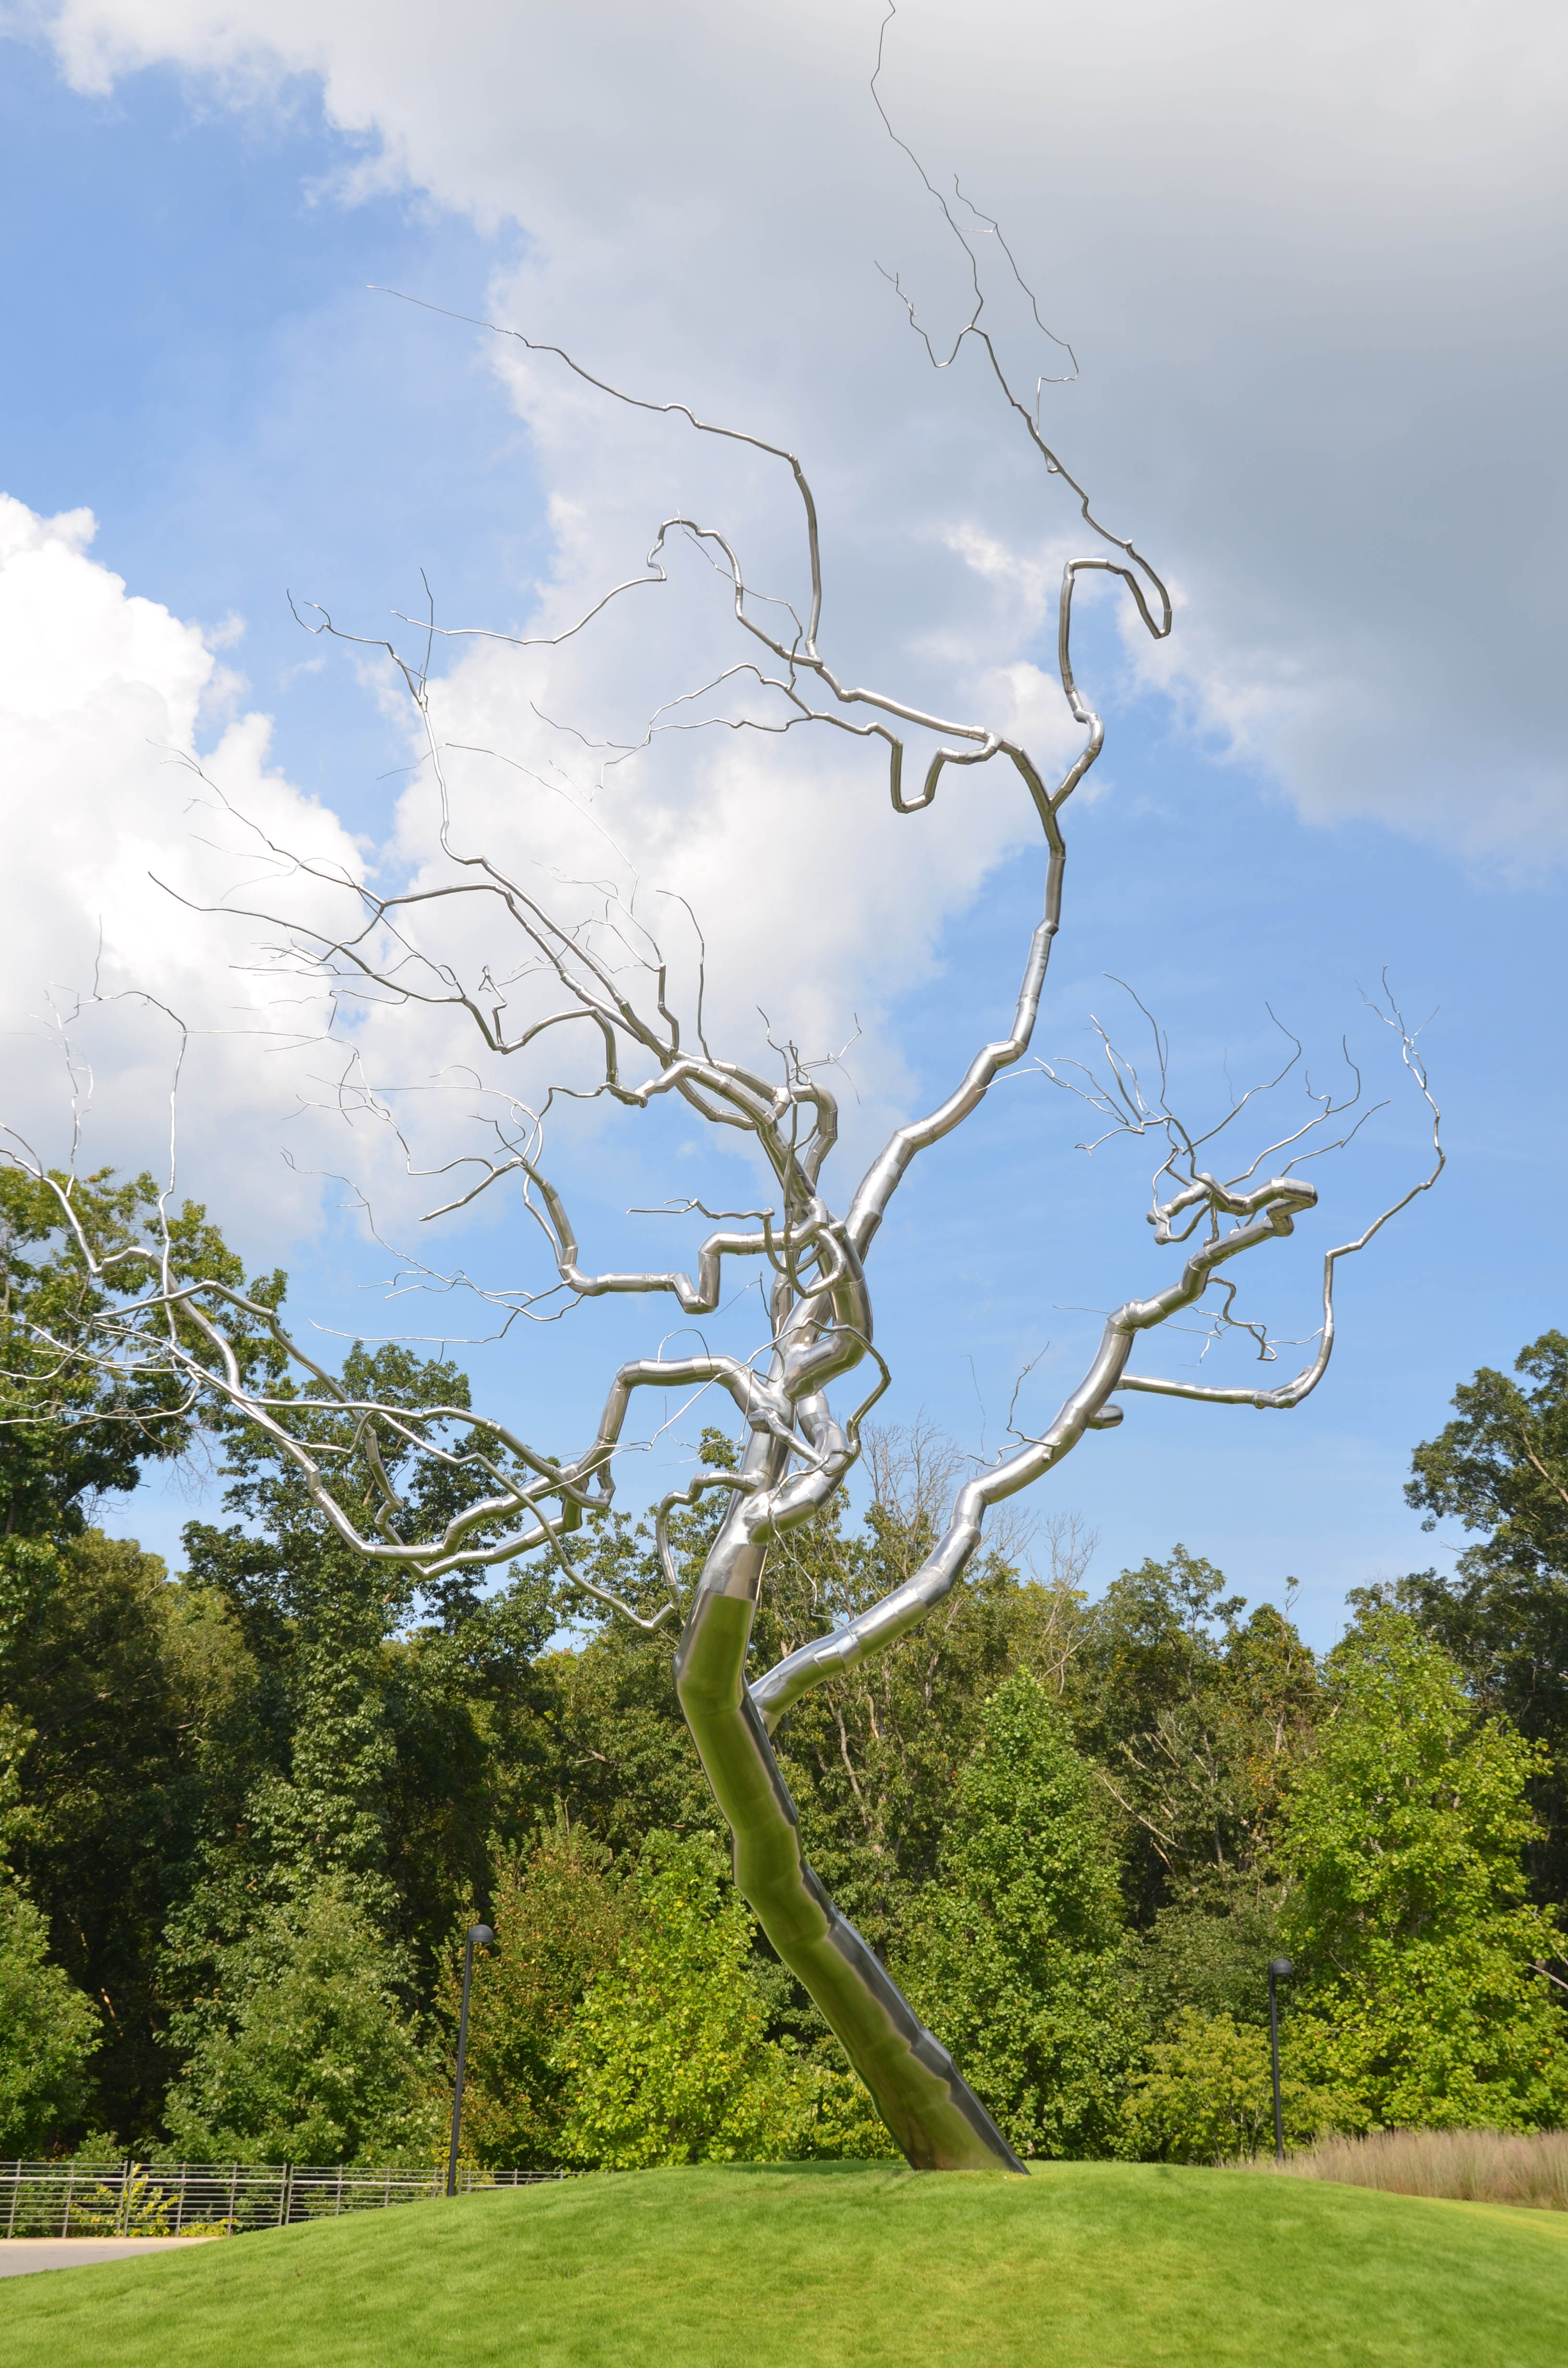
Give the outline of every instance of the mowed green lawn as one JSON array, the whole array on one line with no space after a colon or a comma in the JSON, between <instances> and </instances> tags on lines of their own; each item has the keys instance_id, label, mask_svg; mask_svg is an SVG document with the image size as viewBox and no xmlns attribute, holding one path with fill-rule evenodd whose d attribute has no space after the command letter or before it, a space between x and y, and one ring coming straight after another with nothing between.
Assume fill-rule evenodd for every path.
<instances>
[{"instance_id":1,"label":"mowed green lawn","mask_svg":"<svg viewBox=\"0 0 1568 2368\"><path fill-rule=\"evenodd\" d=\"M0 2283L0 2362L12 2368L1143 2368L1168 2362L1278 2368L1394 2362L1426 2368L1562 2368L1568 2360L1568 2217L1437 2203L1305 2181L1147 2166L1073 2165L1044 2167L1028 2180L986 2175L923 2176L871 2164L688 2169L593 2179L404 2207L206 2245L188 2251Z\"/></svg>"}]
</instances>

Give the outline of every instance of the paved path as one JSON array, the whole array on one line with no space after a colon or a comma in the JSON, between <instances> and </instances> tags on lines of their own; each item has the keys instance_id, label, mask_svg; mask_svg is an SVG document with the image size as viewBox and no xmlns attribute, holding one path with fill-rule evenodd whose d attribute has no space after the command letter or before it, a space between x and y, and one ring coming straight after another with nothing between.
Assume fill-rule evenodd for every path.
<instances>
[{"instance_id":1,"label":"paved path","mask_svg":"<svg viewBox=\"0 0 1568 2368\"><path fill-rule=\"evenodd\" d=\"M65 2268L172 2249L210 2239L182 2237L178 2238L74 2238L0 2240L0 2277Z\"/></svg>"}]
</instances>

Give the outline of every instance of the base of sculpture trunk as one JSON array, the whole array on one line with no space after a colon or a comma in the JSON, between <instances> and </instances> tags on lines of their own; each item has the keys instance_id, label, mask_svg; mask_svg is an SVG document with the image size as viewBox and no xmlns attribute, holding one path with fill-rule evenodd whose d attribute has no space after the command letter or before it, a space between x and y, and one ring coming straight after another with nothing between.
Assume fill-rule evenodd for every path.
<instances>
[{"instance_id":1,"label":"base of sculpture trunk","mask_svg":"<svg viewBox=\"0 0 1568 2368\"><path fill-rule=\"evenodd\" d=\"M699 1593L676 1657L676 1679L683 1710L717 1802L733 1833L735 1880L782 1962L795 1974L825 2017L912 2168L940 2170L999 2169L1025 2175L1025 2169L936 2037L922 2023L860 1934L841 1916L802 1856L797 1815L759 1715L744 1691L744 1670L753 1608L748 1600L711 1590Z\"/></svg>"}]
</instances>

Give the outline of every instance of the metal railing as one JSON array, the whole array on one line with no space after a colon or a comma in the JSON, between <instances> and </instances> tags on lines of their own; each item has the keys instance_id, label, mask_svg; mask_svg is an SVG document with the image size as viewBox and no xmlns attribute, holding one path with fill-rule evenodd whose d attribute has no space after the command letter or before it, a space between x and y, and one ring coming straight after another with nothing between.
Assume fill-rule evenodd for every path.
<instances>
[{"instance_id":1,"label":"metal railing","mask_svg":"<svg viewBox=\"0 0 1568 2368\"><path fill-rule=\"evenodd\" d=\"M439 2197L445 2192L446 2169L175 2163L152 2164L128 2160L114 2163L0 2162L0 2238L133 2236L164 2237L233 2234ZM459 2166L458 2192L540 2183L567 2175L549 2169L483 2170Z\"/></svg>"}]
</instances>

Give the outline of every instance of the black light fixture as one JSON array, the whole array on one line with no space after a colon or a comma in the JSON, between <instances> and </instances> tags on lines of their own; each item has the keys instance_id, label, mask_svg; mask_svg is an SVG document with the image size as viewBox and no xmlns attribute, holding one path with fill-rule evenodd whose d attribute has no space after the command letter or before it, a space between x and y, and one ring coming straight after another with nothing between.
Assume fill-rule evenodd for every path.
<instances>
[{"instance_id":1,"label":"black light fixture","mask_svg":"<svg viewBox=\"0 0 1568 2368\"><path fill-rule=\"evenodd\" d=\"M465 1936L465 1952L460 2011L460 2024L449 2149L445 2192L449 2198L456 2192L472 1966L475 1947L493 1945L496 1936L490 1926L481 1923L470 1928Z\"/></svg>"},{"instance_id":2,"label":"black light fixture","mask_svg":"<svg viewBox=\"0 0 1568 2368\"><path fill-rule=\"evenodd\" d=\"M1269 2002L1272 2085L1276 2161L1283 2163L1284 2152L1279 2063L1277 1986L1278 1980L1290 1977L1294 1969L1290 1960L1281 1957L1270 1962L1267 1970Z\"/></svg>"}]
</instances>

